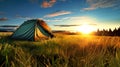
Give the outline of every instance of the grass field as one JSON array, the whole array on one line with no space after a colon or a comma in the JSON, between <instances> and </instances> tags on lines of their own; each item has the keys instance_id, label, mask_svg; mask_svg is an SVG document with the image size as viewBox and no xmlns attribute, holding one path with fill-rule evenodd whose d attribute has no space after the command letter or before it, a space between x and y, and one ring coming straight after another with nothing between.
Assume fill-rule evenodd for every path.
<instances>
[{"instance_id":1,"label":"grass field","mask_svg":"<svg viewBox=\"0 0 120 67\"><path fill-rule=\"evenodd\" d=\"M44 40L36 41L38 42L27 41L13 40L9 39L9 37L11 33L8 34L0 33L0 67L120 67L120 37L99 36L90 36L72 35L56 35L56 37L52 39Z\"/></svg>"}]
</instances>

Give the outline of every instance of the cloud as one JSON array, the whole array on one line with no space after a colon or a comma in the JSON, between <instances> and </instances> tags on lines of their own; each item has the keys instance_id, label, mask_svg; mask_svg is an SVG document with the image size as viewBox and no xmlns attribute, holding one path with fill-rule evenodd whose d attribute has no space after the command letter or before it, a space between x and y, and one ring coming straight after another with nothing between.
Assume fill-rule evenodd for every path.
<instances>
[{"instance_id":1,"label":"cloud","mask_svg":"<svg viewBox=\"0 0 120 67\"><path fill-rule=\"evenodd\" d=\"M5 17L1 17L3 18L0 18L0 21L7 21L9 19Z\"/></svg>"},{"instance_id":2,"label":"cloud","mask_svg":"<svg viewBox=\"0 0 120 67\"><path fill-rule=\"evenodd\" d=\"M80 23L84 24L82 23L86 24L85 23L87 24L96 23L96 18L85 16L76 16L72 17L69 17L64 20L68 20L66 21L73 23L75 23L75 22L79 24L79 23L82 24Z\"/></svg>"},{"instance_id":3,"label":"cloud","mask_svg":"<svg viewBox=\"0 0 120 67\"><path fill-rule=\"evenodd\" d=\"M55 25L53 26L64 27L70 27L77 26L81 26L79 25Z\"/></svg>"},{"instance_id":4,"label":"cloud","mask_svg":"<svg viewBox=\"0 0 120 67\"><path fill-rule=\"evenodd\" d=\"M89 6L89 7L81 9L84 11L93 10L100 8L106 8L118 6L118 2L120 2L120 0L86 0Z\"/></svg>"},{"instance_id":5,"label":"cloud","mask_svg":"<svg viewBox=\"0 0 120 67\"><path fill-rule=\"evenodd\" d=\"M29 20L32 19L45 19L43 18L38 17L40 18L37 17L33 17L25 16L17 15L14 17L21 19Z\"/></svg>"},{"instance_id":6,"label":"cloud","mask_svg":"<svg viewBox=\"0 0 120 67\"><path fill-rule=\"evenodd\" d=\"M51 1L44 0L41 5L41 7L46 8L51 7L55 4L57 0L49 0Z\"/></svg>"},{"instance_id":7,"label":"cloud","mask_svg":"<svg viewBox=\"0 0 120 67\"><path fill-rule=\"evenodd\" d=\"M17 25L1 25L0 27L20 27Z\"/></svg>"},{"instance_id":8,"label":"cloud","mask_svg":"<svg viewBox=\"0 0 120 67\"><path fill-rule=\"evenodd\" d=\"M34 3L38 3L36 4L40 3L40 6L43 8L47 8L51 7L57 2L65 2L67 0L42 0L42 4L41 1L37 0L29 0L29 2Z\"/></svg>"},{"instance_id":9,"label":"cloud","mask_svg":"<svg viewBox=\"0 0 120 67\"><path fill-rule=\"evenodd\" d=\"M62 15L71 14L71 12L69 11L57 11L59 12L52 13L44 16L45 18L49 18L58 16Z\"/></svg>"},{"instance_id":10,"label":"cloud","mask_svg":"<svg viewBox=\"0 0 120 67\"><path fill-rule=\"evenodd\" d=\"M16 15L16 18L25 19L33 19L30 17L24 16Z\"/></svg>"},{"instance_id":11,"label":"cloud","mask_svg":"<svg viewBox=\"0 0 120 67\"><path fill-rule=\"evenodd\" d=\"M48 20L48 19L44 21L49 22L58 22L63 21L58 19Z\"/></svg>"},{"instance_id":12,"label":"cloud","mask_svg":"<svg viewBox=\"0 0 120 67\"><path fill-rule=\"evenodd\" d=\"M71 24L76 25L87 24L92 25L96 25L98 23L96 18L91 17L87 16L75 16L71 17L67 17L61 18L59 19L63 22L69 23L68 22Z\"/></svg>"},{"instance_id":13,"label":"cloud","mask_svg":"<svg viewBox=\"0 0 120 67\"><path fill-rule=\"evenodd\" d=\"M64 20L68 20L69 18L70 17L66 17L62 18L54 18L50 19L50 18L45 19L47 18L41 18L47 22L63 22Z\"/></svg>"},{"instance_id":14,"label":"cloud","mask_svg":"<svg viewBox=\"0 0 120 67\"><path fill-rule=\"evenodd\" d=\"M75 25L77 24L74 24L70 25L55 25L53 26L64 27L69 27L80 26L84 24ZM88 24L86 25L96 26L98 24Z\"/></svg>"},{"instance_id":15,"label":"cloud","mask_svg":"<svg viewBox=\"0 0 120 67\"><path fill-rule=\"evenodd\" d=\"M63 27L67 27L76 26L80 26L85 24L93 26L97 26L98 22L97 24L97 19L95 18L90 17L86 16L76 16L72 17L69 17L59 18L55 20L61 20L63 22L68 23L70 24L65 24L64 26L64 23L59 25L58 23L58 25L54 25L54 26Z\"/></svg>"},{"instance_id":16,"label":"cloud","mask_svg":"<svg viewBox=\"0 0 120 67\"><path fill-rule=\"evenodd\" d=\"M6 32L9 31L14 31L20 26L14 25L0 25L0 31Z\"/></svg>"}]
</instances>

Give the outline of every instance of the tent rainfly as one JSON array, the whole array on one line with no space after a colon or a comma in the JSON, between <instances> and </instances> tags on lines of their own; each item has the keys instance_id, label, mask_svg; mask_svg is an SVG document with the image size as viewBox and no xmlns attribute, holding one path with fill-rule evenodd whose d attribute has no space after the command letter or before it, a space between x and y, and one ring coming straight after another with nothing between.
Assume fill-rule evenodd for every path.
<instances>
[{"instance_id":1,"label":"tent rainfly","mask_svg":"<svg viewBox=\"0 0 120 67\"><path fill-rule=\"evenodd\" d=\"M52 38L54 36L51 31L51 30L48 26L43 20L37 19L31 19L33 20L28 20L23 23L12 35L11 38L14 39L28 40L32 41L36 41L41 39L45 39L51 37Z\"/></svg>"}]
</instances>

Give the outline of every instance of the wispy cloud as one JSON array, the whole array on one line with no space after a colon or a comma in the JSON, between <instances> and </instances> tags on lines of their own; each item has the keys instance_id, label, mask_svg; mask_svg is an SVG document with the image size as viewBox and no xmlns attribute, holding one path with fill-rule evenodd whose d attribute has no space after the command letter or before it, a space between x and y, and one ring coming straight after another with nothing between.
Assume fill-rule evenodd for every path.
<instances>
[{"instance_id":1,"label":"wispy cloud","mask_svg":"<svg viewBox=\"0 0 120 67\"><path fill-rule=\"evenodd\" d=\"M44 20L47 22L58 22L59 25L59 22L65 23L69 23L71 25L76 25L87 24L96 26L98 23L96 18L85 16L75 16L73 17L68 17L60 18L56 18L50 19L52 18L46 18L48 19L44 18Z\"/></svg>"},{"instance_id":2,"label":"wispy cloud","mask_svg":"<svg viewBox=\"0 0 120 67\"><path fill-rule=\"evenodd\" d=\"M25 16L17 15L16 14L16 18L25 19L31 19L33 18Z\"/></svg>"},{"instance_id":3,"label":"wispy cloud","mask_svg":"<svg viewBox=\"0 0 120 67\"><path fill-rule=\"evenodd\" d=\"M73 12L67 11L57 11L59 12L55 12L44 16L45 18L49 18L58 16L62 15L71 14Z\"/></svg>"},{"instance_id":4,"label":"wispy cloud","mask_svg":"<svg viewBox=\"0 0 120 67\"><path fill-rule=\"evenodd\" d=\"M96 18L85 16L75 16L73 17L69 17L65 19L65 20L69 22L74 23L76 22L76 24L92 24L96 23Z\"/></svg>"},{"instance_id":5,"label":"wispy cloud","mask_svg":"<svg viewBox=\"0 0 120 67\"><path fill-rule=\"evenodd\" d=\"M1 17L3 18L0 18L0 21L7 21L9 19L5 17Z\"/></svg>"},{"instance_id":6,"label":"wispy cloud","mask_svg":"<svg viewBox=\"0 0 120 67\"><path fill-rule=\"evenodd\" d=\"M41 7L46 8L51 7L58 1L56 0L49 0L51 1L44 0L41 5Z\"/></svg>"},{"instance_id":7,"label":"wispy cloud","mask_svg":"<svg viewBox=\"0 0 120 67\"><path fill-rule=\"evenodd\" d=\"M84 11L93 10L100 8L103 8L114 7L118 5L118 2L120 2L120 0L86 0L87 4L88 2L89 7L81 9Z\"/></svg>"},{"instance_id":8,"label":"wispy cloud","mask_svg":"<svg viewBox=\"0 0 120 67\"><path fill-rule=\"evenodd\" d=\"M66 2L68 0L41 0L43 1L39 0L29 0L29 2L34 3L41 4L39 5L43 8L47 8L51 7L57 2Z\"/></svg>"},{"instance_id":9,"label":"wispy cloud","mask_svg":"<svg viewBox=\"0 0 120 67\"><path fill-rule=\"evenodd\" d=\"M56 19L48 20L48 19L44 21L49 22L59 22L63 20Z\"/></svg>"},{"instance_id":10,"label":"wispy cloud","mask_svg":"<svg viewBox=\"0 0 120 67\"><path fill-rule=\"evenodd\" d=\"M68 23L71 25L71 24L74 25L79 25L86 24L96 26L98 24L97 19L92 17L86 16L75 16L71 17L67 17L59 19L63 22Z\"/></svg>"},{"instance_id":11,"label":"wispy cloud","mask_svg":"<svg viewBox=\"0 0 120 67\"><path fill-rule=\"evenodd\" d=\"M55 25L53 26L64 27L69 27L80 26L84 24L77 24L79 25L73 24L71 25ZM98 24L88 24L86 25L96 26Z\"/></svg>"},{"instance_id":12,"label":"wispy cloud","mask_svg":"<svg viewBox=\"0 0 120 67\"><path fill-rule=\"evenodd\" d=\"M20 26L14 25L0 25L0 31L4 31L5 32L10 31L14 31Z\"/></svg>"},{"instance_id":13,"label":"wispy cloud","mask_svg":"<svg viewBox=\"0 0 120 67\"><path fill-rule=\"evenodd\" d=\"M20 27L17 25L0 25L0 27Z\"/></svg>"},{"instance_id":14,"label":"wispy cloud","mask_svg":"<svg viewBox=\"0 0 120 67\"><path fill-rule=\"evenodd\" d=\"M95 18L84 16L73 16L75 17L71 17L57 18L52 20L54 21L55 19L57 23L58 20L58 24L53 26L57 27L69 27L80 26L85 24L93 26L97 26L98 23L97 22ZM62 23L64 24L59 24L59 20L61 23L61 21L66 23L67 24ZM51 21L50 19L48 22ZM69 24L68 25L68 23L69 23Z\"/></svg>"},{"instance_id":15,"label":"wispy cloud","mask_svg":"<svg viewBox=\"0 0 120 67\"><path fill-rule=\"evenodd\" d=\"M55 25L53 26L64 27L70 27L77 26L81 26L79 25Z\"/></svg>"}]
</instances>

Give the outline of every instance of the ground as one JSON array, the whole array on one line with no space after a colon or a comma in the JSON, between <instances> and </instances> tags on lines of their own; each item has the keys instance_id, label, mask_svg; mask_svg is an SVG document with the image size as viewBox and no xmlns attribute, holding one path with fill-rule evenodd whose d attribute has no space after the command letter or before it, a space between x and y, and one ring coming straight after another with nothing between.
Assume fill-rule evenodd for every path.
<instances>
[{"instance_id":1,"label":"ground","mask_svg":"<svg viewBox=\"0 0 120 67\"><path fill-rule=\"evenodd\" d=\"M92 36L84 35L86 36L80 35L68 35L54 34L57 36L54 38L46 40L42 40L34 42L32 41L14 40L9 39L9 37L12 33L8 32L10 33L0 33L0 67L120 67L120 37L114 36L115 37L105 36Z\"/></svg>"}]
</instances>

